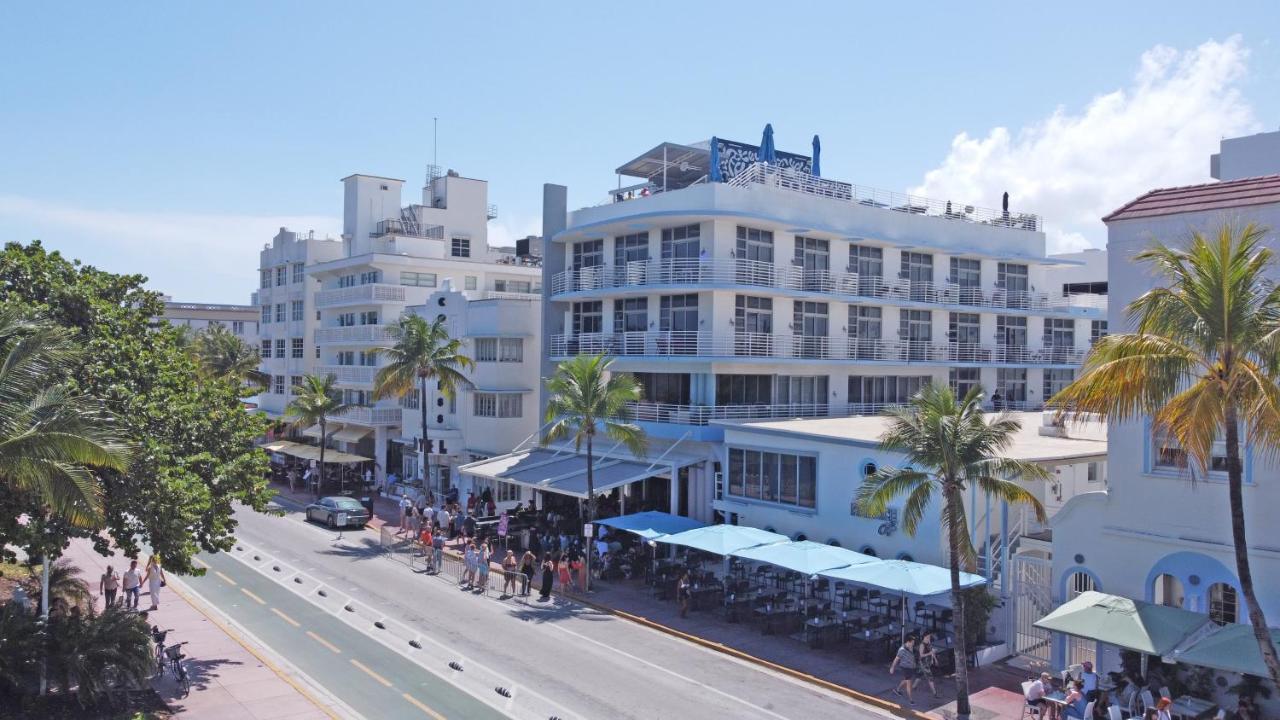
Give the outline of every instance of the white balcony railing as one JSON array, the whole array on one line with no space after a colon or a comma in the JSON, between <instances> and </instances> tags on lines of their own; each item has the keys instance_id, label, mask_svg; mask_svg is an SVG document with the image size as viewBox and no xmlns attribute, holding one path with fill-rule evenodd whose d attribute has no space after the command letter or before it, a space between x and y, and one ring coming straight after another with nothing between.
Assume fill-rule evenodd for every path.
<instances>
[{"instance_id":1,"label":"white balcony railing","mask_svg":"<svg viewBox=\"0 0 1280 720\"><path fill-rule=\"evenodd\" d=\"M405 288L401 286L382 284L366 284L351 287L328 290L317 292L315 300L316 306L321 308L353 304L385 302L405 302Z\"/></svg>"},{"instance_id":2,"label":"white balcony railing","mask_svg":"<svg viewBox=\"0 0 1280 720\"><path fill-rule=\"evenodd\" d=\"M628 419L641 422L655 422L685 425L706 425L715 420L757 420L832 417L845 417L878 414L893 403L837 403L803 404L739 404L714 406L647 402L628 403ZM1002 403L1002 409L1031 410L1040 408L1028 402Z\"/></svg>"},{"instance_id":3,"label":"white balcony railing","mask_svg":"<svg viewBox=\"0 0 1280 720\"><path fill-rule=\"evenodd\" d=\"M317 344L391 343L395 341L392 328L396 326L382 325L364 325L362 326L338 327L317 328L314 332L314 339Z\"/></svg>"},{"instance_id":4,"label":"white balcony railing","mask_svg":"<svg viewBox=\"0 0 1280 720\"><path fill-rule=\"evenodd\" d=\"M554 335L551 339L551 355L557 357L603 353L618 356L655 356L748 357L771 358L878 361L908 363L919 362L1029 365L1080 364L1088 351L1071 347L1032 348L1016 345L873 339L834 339L822 336L775 335L756 333L729 333L693 332L642 332Z\"/></svg>"},{"instance_id":5,"label":"white balcony railing","mask_svg":"<svg viewBox=\"0 0 1280 720\"><path fill-rule=\"evenodd\" d=\"M379 368L375 367L364 366L331 365L329 366L319 366L316 370L317 374L324 375L333 375L338 384L350 384L371 385Z\"/></svg>"},{"instance_id":6,"label":"white balcony railing","mask_svg":"<svg viewBox=\"0 0 1280 720\"><path fill-rule=\"evenodd\" d=\"M983 308L1066 312L1078 309L1106 309L1108 299L1103 295L1052 295L1048 293L962 287L958 284L917 281L828 270L807 270L799 267L733 258L723 259L655 260L634 261L621 266L607 265L562 271L551 278L551 294L651 286L691 286L714 284L777 288L859 298L871 298L886 302L900 301Z\"/></svg>"},{"instance_id":7,"label":"white balcony railing","mask_svg":"<svg viewBox=\"0 0 1280 720\"><path fill-rule=\"evenodd\" d=\"M402 424L402 412L400 407L366 407L362 406L351 408L333 418L336 420L370 426L395 426Z\"/></svg>"}]
</instances>

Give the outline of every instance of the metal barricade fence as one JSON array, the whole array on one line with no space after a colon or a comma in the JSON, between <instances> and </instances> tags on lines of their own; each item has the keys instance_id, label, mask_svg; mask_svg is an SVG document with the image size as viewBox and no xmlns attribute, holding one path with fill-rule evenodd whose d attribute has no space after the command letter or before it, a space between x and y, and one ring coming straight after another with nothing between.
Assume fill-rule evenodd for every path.
<instances>
[{"instance_id":1,"label":"metal barricade fence","mask_svg":"<svg viewBox=\"0 0 1280 720\"><path fill-rule=\"evenodd\" d=\"M462 587L465 565L463 559L453 551L445 551L442 556L441 568L434 568L434 552L432 548L424 548L421 543L404 535L396 535L396 529L384 526L379 532L379 548L390 558L407 565L417 573L433 573ZM495 563L490 565L487 582L482 588L472 583L470 591L489 597L508 597L515 602L526 603L536 593L537 575L530 581L529 596L520 595L522 575L517 571L512 572L513 586L504 586L505 572ZM561 588L556 584L555 595L561 595Z\"/></svg>"}]
</instances>

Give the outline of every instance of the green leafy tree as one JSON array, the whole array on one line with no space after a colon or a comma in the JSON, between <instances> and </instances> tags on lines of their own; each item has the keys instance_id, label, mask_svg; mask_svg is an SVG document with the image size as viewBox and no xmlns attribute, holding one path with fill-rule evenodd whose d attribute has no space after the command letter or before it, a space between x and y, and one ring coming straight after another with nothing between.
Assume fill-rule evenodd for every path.
<instances>
[{"instance_id":1,"label":"green leafy tree","mask_svg":"<svg viewBox=\"0 0 1280 720\"><path fill-rule=\"evenodd\" d=\"M35 242L25 246L10 242L0 253L0 304L35 314L64 329L82 350L62 378L69 396L97 397L136 450L127 468L100 469L102 518L89 526L52 515L44 518L45 499L40 494L0 482L0 556L13 557L15 548L37 557L56 557L71 537L87 537L105 554L110 537L126 554L137 555L144 543L162 557L167 571L194 572L190 559L195 552L225 550L232 544L234 502L264 511L270 496L266 480L267 456L253 444L266 428L265 420L244 410L239 382L201 378L198 363L181 347L179 331L161 320L164 306L159 294L143 289L145 278L135 275L116 275L71 261Z\"/></svg>"},{"instance_id":2,"label":"green leafy tree","mask_svg":"<svg viewBox=\"0 0 1280 720\"><path fill-rule=\"evenodd\" d=\"M50 675L60 678L63 692L74 692L81 705L90 706L102 701L116 683L125 682L129 686L141 686L155 669L154 651L147 623L140 614L115 606L100 613L91 612L81 615L70 615L57 618L50 623L52 652L50 656Z\"/></svg>"},{"instance_id":3,"label":"green leafy tree","mask_svg":"<svg viewBox=\"0 0 1280 720\"><path fill-rule=\"evenodd\" d=\"M301 386L295 388L294 398L285 409L285 417L291 418L295 427L309 427L318 424L320 429L320 448L318 488L324 488L325 451L328 440L327 425L330 418L347 410L353 406L342 401L341 394L335 387L335 377L327 374L322 376L312 375L304 376Z\"/></svg>"},{"instance_id":4,"label":"green leafy tree","mask_svg":"<svg viewBox=\"0 0 1280 720\"><path fill-rule=\"evenodd\" d=\"M1152 266L1168 285L1151 289L1133 301L1126 310L1137 331L1102 337L1087 357L1081 376L1052 399L1068 411L1093 413L1119 423L1149 416L1154 431L1172 439L1166 448L1185 453L1201 474L1207 472L1213 461L1213 447L1218 438L1224 439L1228 496L1237 575L1254 634L1273 683L1280 686L1280 661L1255 591L1247 543L1240 442L1241 430L1261 452L1274 459L1280 448L1280 288L1266 276L1275 267L1273 253L1267 246L1267 230L1253 224L1238 228L1225 224L1211 237L1194 231L1185 250L1158 242L1135 258Z\"/></svg>"},{"instance_id":5,"label":"green leafy tree","mask_svg":"<svg viewBox=\"0 0 1280 720\"><path fill-rule=\"evenodd\" d=\"M390 362L380 369L375 379L374 398L403 397L418 388L424 456L424 482L430 481L431 473L428 433L428 421L427 390L430 383L435 382L445 397L453 398L459 388L470 384L462 371L475 367L473 360L462 352L461 341L450 336L442 318L429 323L422 316L412 314L402 317L390 332L395 342L393 346L378 349L377 352L388 357Z\"/></svg>"},{"instance_id":6,"label":"green leafy tree","mask_svg":"<svg viewBox=\"0 0 1280 720\"><path fill-rule=\"evenodd\" d=\"M639 401L642 395L641 387L632 375L610 371L613 359L600 355L592 356L580 355L560 363L554 375L545 382L548 398L546 421L549 427L542 441L544 445L558 440L572 439L576 449L586 448L587 472L586 522L593 521L595 507L594 478L594 441L598 433L621 443L635 456L644 456L648 439L638 426L625 420L629 417L628 403ZM587 584L590 582L591 552L587 552Z\"/></svg>"},{"instance_id":7,"label":"green leafy tree","mask_svg":"<svg viewBox=\"0 0 1280 720\"><path fill-rule=\"evenodd\" d=\"M270 384L270 376L258 368L261 361L257 350L219 323L214 323L197 333L192 341L192 348L204 371L211 377L237 382L247 387L247 395L252 395Z\"/></svg>"},{"instance_id":8,"label":"green leafy tree","mask_svg":"<svg viewBox=\"0 0 1280 720\"><path fill-rule=\"evenodd\" d=\"M20 310L0 307L0 482L43 503L46 509L68 522L89 528L102 519L102 489L93 468L126 469L129 462L129 446L122 437L119 426L96 398L70 391L63 380L81 359L69 332L46 322L24 317Z\"/></svg>"},{"instance_id":9,"label":"green leafy tree","mask_svg":"<svg viewBox=\"0 0 1280 720\"><path fill-rule=\"evenodd\" d=\"M1040 523L1047 519L1041 503L1023 485L1007 478L1044 479L1048 473L1036 464L1001 456L1012 444L1021 423L1004 412L988 420L981 408L982 390L976 386L960 401L947 386L927 385L907 405L888 409L889 424L880 441L881 448L904 456L906 464L903 468L885 467L862 483L855 500L861 513L879 517L895 499L906 497L901 515L904 532L913 537L936 495L941 497L940 524L948 543L952 602L955 613L955 648L958 717L970 717L967 662L970 635L967 627L966 596L960 584L960 570L974 571L976 552L970 539L963 493L970 487L1006 503L1030 505Z\"/></svg>"}]
</instances>

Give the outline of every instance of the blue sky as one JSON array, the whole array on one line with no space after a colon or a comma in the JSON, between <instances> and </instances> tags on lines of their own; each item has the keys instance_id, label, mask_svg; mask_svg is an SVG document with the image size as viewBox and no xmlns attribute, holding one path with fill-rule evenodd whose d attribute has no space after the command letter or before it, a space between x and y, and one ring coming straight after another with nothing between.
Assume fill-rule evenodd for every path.
<instances>
[{"instance_id":1,"label":"blue sky","mask_svg":"<svg viewBox=\"0 0 1280 720\"><path fill-rule=\"evenodd\" d=\"M542 182L566 183L574 206L602 200L618 164L662 140L689 142L715 135L755 142L765 121L774 123L779 148L805 151L814 132L823 137L823 175L891 189L943 193L989 207L1009 188L1017 205L1047 215L1055 248L1103 243L1099 214L1148 187L1204 180L1217 137L1280 127L1280 5L1273 3L1074 3L1048 12L1040 4L738 3L389 3L309 2L140 3L6 4L0 18L0 240L43 239L46 245L114 271L145 272L154 288L187 300L245 302L256 281L256 252L280 224L337 232L341 210L340 177L358 171L405 178L416 192L432 152L432 116L440 117L440 164L487 180L501 214L494 236L516 236L538 230Z\"/></svg>"}]
</instances>

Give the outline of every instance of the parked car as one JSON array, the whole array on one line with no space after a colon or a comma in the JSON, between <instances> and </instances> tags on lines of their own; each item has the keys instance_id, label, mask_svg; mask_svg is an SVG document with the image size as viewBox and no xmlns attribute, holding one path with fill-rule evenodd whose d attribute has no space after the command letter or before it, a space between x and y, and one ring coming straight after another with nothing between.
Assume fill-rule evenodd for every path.
<instances>
[{"instance_id":1,"label":"parked car","mask_svg":"<svg viewBox=\"0 0 1280 720\"><path fill-rule=\"evenodd\" d=\"M354 498L342 496L331 496L323 498L305 507L306 519L310 521L322 522L331 528L346 527L363 527L371 517L367 508Z\"/></svg>"}]
</instances>

